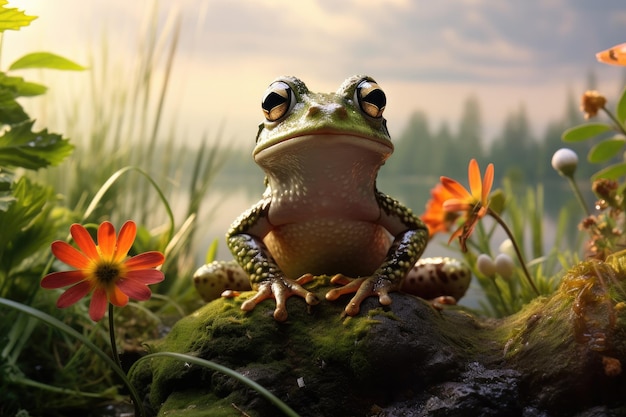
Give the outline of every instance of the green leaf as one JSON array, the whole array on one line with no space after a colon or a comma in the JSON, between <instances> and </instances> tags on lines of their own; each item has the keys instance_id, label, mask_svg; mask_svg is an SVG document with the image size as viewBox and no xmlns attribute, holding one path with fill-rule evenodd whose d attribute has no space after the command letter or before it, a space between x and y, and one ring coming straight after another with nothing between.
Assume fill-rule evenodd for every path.
<instances>
[{"instance_id":1,"label":"green leaf","mask_svg":"<svg viewBox=\"0 0 626 417\"><path fill-rule=\"evenodd\" d=\"M612 129L610 125L602 123L588 123L567 129L562 136L562 140L566 142L576 142L586 140L594 137L602 133L604 133Z\"/></svg>"},{"instance_id":2,"label":"green leaf","mask_svg":"<svg viewBox=\"0 0 626 417\"><path fill-rule=\"evenodd\" d=\"M8 0L0 0L0 32L4 32L6 30L18 30L22 27L29 25L31 21L37 18L36 16L29 16L24 13L16 8L8 8L4 7L8 4Z\"/></svg>"},{"instance_id":3,"label":"green leaf","mask_svg":"<svg viewBox=\"0 0 626 417\"><path fill-rule=\"evenodd\" d=\"M0 86L0 124L17 124L26 121L29 117L25 112L22 107L15 99L15 92L5 87Z\"/></svg>"},{"instance_id":4,"label":"green leaf","mask_svg":"<svg viewBox=\"0 0 626 417\"><path fill-rule=\"evenodd\" d=\"M0 73L0 86L4 87L8 89L12 92L14 97L25 96L35 96L43 94L47 91L47 87L37 83L27 82L21 77L7 76L3 73Z\"/></svg>"},{"instance_id":5,"label":"green leaf","mask_svg":"<svg viewBox=\"0 0 626 417\"><path fill-rule=\"evenodd\" d=\"M624 88L616 107L616 117L623 126L626 122L626 88Z\"/></svg>"},{"instance_id":6,"label":"green leaf","mask_svg":"<svg viewBox=\"0 0 626 417\"><path fill-rule=\"evenodd\" d=\"M214 239L210 245L207 251L205 258L205 263L209 263L215 260L219 244L219 240L218 239Z\"/></svg>"},{"instance_id":7,"label":"green leaf","mask_svg":"<svg viewBox=\"0 0 626 417\"><path fill-rule=\"evenodd\" d=\"M12 193L15 200L9 205L7 211L0 211L0 228L4 237L0 243L0 268L7 271L18 265L21 261L32 255L38 250L47 245L51 236L49 232L37 234L33 231L46 229L51 222L49 217L52 206L46 203L53 200L54 193L52 188L34 183L26 177L21 177L13 186Z\"/></svg>"},{"instance_id":8,"label":"green leaf","mask_svg":"<svg viewBox=\"0 0 626 417\"><path fill-rule=\"evenodd\" d=\"M626 142L626 140L622 137L616 137L607 139L593 146L589 152L588 157L589 162L595 163L599 163L604 162L616 156L620 151Z\"/></svg>"},{"instance_id":9,"label":"green leaf","mask_svg":"<svg viewBox=\"0 0 626 417\"><path fill-rule=\"evenodd\" d=\"M36 52L25 55L14 62L10 65L9 70L40 68L63 70L81 71L86 69L86 68L70 60L55 54L46 52Z\"/></svg>"},{"instance_id":10,"label":"green leaf","mask_svg":"<svg viewBox=\"0 0 626 417\"><path fill-rule=\"evenodd\" d=\"M39 132L32 132L32 128L34 121L27 121L11 128L0 137L0 166L7 166L20 167L33 170L45 167L51 165L56 165L72 152L73 147L67 139L63 139L60 135L56 134L50 133L45 129Z\"/></svg>"},{"instance_id":11,"label":"green leaf","mask_svg":"<svg viewBox=\"0 0 626 417\"><path fill-rule=\"evenodd\" d=\"M592 175L592 180L596 180L600 178L613 179L615 180L622 176L626 175L626 163L618 163L620 164L615 164L601 170L596 173Z\"/></svg>"}]
</instances>

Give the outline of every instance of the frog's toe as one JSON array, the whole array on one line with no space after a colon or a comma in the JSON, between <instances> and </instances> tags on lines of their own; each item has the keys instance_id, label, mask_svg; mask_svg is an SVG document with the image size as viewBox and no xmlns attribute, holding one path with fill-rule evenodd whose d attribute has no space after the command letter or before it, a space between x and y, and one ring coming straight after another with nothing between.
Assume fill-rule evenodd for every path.
<instances>
[{"instance_id":1,"label":"frog's toe","mask_svg":"<svg viewBox=\"0 0 626 417\"><path fill-rule=\"evenodd\" d=\"M335 300L345 294L356 293L347 305L345 309L346 314L353 316L359 313L361 303L370 296L378 296L381 305L390 305L392 301L389 295L389 291L393 290L392 284L389 280L382 278L369 277L352 279L340 274L338 274L331 279L331 283L344 285L342 287L330 290L326 295L326 299L331 300Z\"/></svg>"},{"instance_id":2,"label":"frog's toe","mask_svg":"<svg viewBox=\"0 0 626 417\"><path fill-rule=\"evenodd\" d=\"M294 281L286 281L286 285L285 291L287 294L285 299L293 295L299 296L305 299L306 303L309 305L317 305L320 301L317 295L309 291L301 286L310 282L314 279L314 275L310 274L305 274L300 277Z\"/></svg>"},{"instance_id":3,"label":"frog's toe","mask_svg":"<svg viewBox=\"0 0 626 417\"><path fill-rule=\"evenodd\" d=\"M276 307L273 314L274 319L281 322L287 320L288 314L285 305L286 297L283 291L274 292L275 290L274 285L269 282L259 284L256 295L242 303L241 310L246 311L251 311L260 303L268 299L276 299Z\"/></svg>"},{"instance_id":4,"label":"frog's toe","mask_svg":"<svg viewBox=\"0 0 626 417\"><path fill-rule=\"evenodd\" d=\"M275 299L276 305L273 315L277 321L285 321L288 316L286 305L286 300L290 297L294 295L304 298L308 305L315 305L319 303L319 298L313 293L303 288L302 285L308 283L313 279L313 275L307 274L293 281L291 280L278 278L258 284L257 289L257 293L251 298L242 303L241 309L245 311L250 311L256 307L256 305L265 300L271 298Z\"/></svg>"},{"instance_id":5,"label":"frog's toe","mask_svg":"<svg viewBox=\"0 0 626 417\"><path fill-rule=\"evenodd\" d=\"M258 286L256 294L251 298L243 302L241 306L241 310L246 311L250 311L254 309L256 305L265 300L273 297L270 284L268 283L263 283Z\"/></svg>"},{"instance_id":6,"label":"frog's toe","mask_svg":"<svg viewBox=\"0 0 626 417\"><path fill-rule=\"evenodd\" d=\"M331 278L331 283L341 285L341 287L329 290L325 296L327 300L333 301L337 299L341 296L347 294L356 293L359 289L366 278L350 278L342 274L337 274Z\"/></svg>"}]
</instances>

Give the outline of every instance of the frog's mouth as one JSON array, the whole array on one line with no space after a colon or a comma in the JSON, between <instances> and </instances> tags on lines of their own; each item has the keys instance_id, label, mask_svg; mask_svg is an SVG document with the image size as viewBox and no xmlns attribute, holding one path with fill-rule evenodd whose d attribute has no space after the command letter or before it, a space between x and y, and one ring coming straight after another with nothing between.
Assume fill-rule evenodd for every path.
<instances>
[{"instance_id":1,"label":"frog's mouth","mask_svg":"<svg viewBox=\"0 0 626 417\"><path fill-rule=\"evenodd\" d=\"M293 181L320 184L330 184L341 179L351 178L360 183L357 178L374 180L378 170L392 153L393 147L390 142L385 142L367 137L344 133L321 133L317 132L313 134L303 134L283 140L255 153L254 158L257 163L266 173L275 187L290 189L289 183Z\"/></svg>"},{"instance_id":2,"label":"frog's mouth","mask_svg":"<svg viewBox=\"0 0 626 417\"><path fill-rule=\"evenodd\" d=\"M328 157L331 157L332 150L338 148L346 148L351 149L356 152L360 150L370 151L382 155L386 159L393 153L394 147L391 141L373 136L361 135L352 131L348 132L331 129L324 129L312 132L302 133L292 136L288 136L272 142L267 143L264 147L255 149L253 156L257 162L261 161L266 156L277 154L283 154L287 152L300 154L309 151L313 148L319 148L328 152Z\"/></svg>"}]
</instances>

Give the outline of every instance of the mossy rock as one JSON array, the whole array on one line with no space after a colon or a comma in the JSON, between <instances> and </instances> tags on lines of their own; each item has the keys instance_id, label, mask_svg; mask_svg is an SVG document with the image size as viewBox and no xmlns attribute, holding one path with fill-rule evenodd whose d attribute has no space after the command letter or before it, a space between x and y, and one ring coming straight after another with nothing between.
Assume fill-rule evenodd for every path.
<instances>
[{"instance_id":1,"label":"mossy rock","mask_svg":"<svg viewBox=\"0 0 626 417\"><path fill-rule=\"evenodd\" d=\"M626 411L626 381L620 367L626 359L625 333L626 325L623 290L603 290L598 267L580 267L564 278L564 283L554 296L535 300L519 313L502 320L480 319L460 309L437 310L424 300L402 293L392 294L393 303L384 309L374 297L365 301L358 317L342 316L347 297L308 308L303 300L293 297L287 301L289 319L280 324L272 318L274 303L266 300L251 312L242 312L239 305L252 295L247 292L236 298L215 300L177 323L165 339L152 343L151 350L184 353L210 360L235 370L260 384L282 400L302 416L321 416L538 415L545 416L572 415L590 410L609 413ZM224 374L171 359L156 358L139 363L130 378L161 416L240 416L242 411L251 416L278 416L282 413L256 392ZM308 287L322 297L330 287L325 276Z\"/></svg>"}]
</instances>

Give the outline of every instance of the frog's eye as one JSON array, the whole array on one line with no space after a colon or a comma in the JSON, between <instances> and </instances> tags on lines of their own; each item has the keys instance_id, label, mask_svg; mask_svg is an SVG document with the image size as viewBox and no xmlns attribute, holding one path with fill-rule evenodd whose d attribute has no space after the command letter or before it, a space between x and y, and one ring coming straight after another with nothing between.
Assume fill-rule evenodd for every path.
<instances>
[{"instance_id":1,"label":"frog's eye","mask_svg":"<svg viewBox=\"0 0 626 417\"><path fill-rule=\"evenodd\" d=\"M264 95L262 101L262 110L267 121L273 122L278 120L289 112L295 103L295 96L290 86L284 82L280 81L276 81L269 86Z\"/></svg>"},{"instance_id":2,"label":"frog's eye","mask_svg":"<svg viewBox=\"0 0 626 417\"><path fill-rule=\"evenodd\" d=\"M386 105L386 95L376 82L365 79L358 84L355 91L355 97L362 111L369 116L373 118L381 118Z\"/></svg>"}]
</instances>

